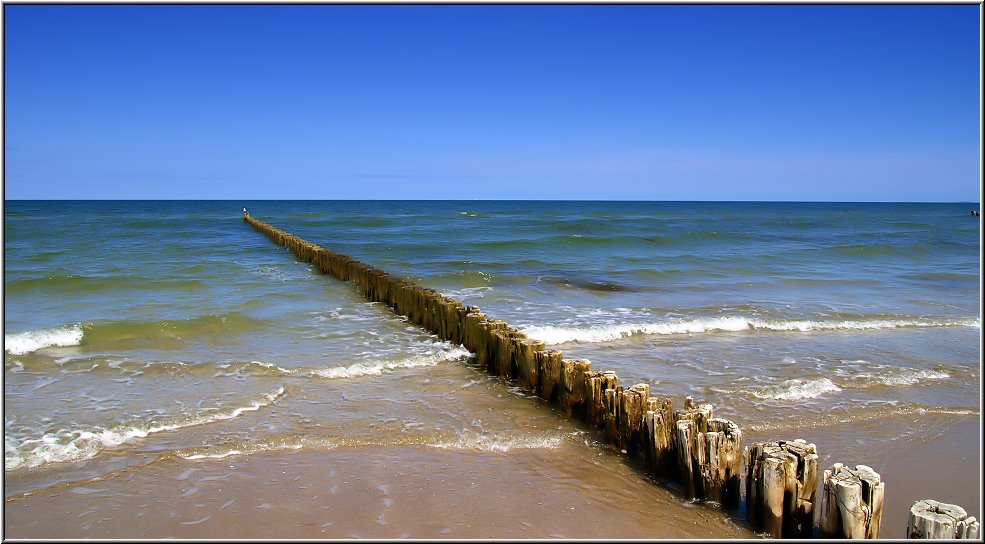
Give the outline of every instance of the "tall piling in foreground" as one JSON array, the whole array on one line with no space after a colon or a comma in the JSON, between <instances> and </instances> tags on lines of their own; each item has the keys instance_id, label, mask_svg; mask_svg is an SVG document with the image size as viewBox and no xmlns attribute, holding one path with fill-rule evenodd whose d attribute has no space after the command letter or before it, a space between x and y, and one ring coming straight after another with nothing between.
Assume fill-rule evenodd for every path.
<instances>
[{"instance_id":1,"label":"tall piling in foreground","mask_svg":"<svg viewBox=\"0 0 985 544\"><path fill-rule=\"evenodd\" d=\"M739 506L741 482L744 476L749 526L777 537L813 537L814 504L818 478L816 446L803 440L756 443L742 453L741 431L734 422L714 417L712 406L686 398L682 409L675 412L671 399L651 396L649 384L637 384L625 389L614 372L593 370L590 360L565 358L560 350L547 350L544 342L531 339L505 322L489 318L480 309L375 268L350 257L307 242L247 215L244 210L243 220L277 244L287 247L298 260L316 265L321 272L356 284L368 300L383 303L411 322L450 342L462 345L474 354L474 364L531 392L558 407L560 411L596 430L607 444L630 455L642 455L648 474L680 483L687 498L713 502L731 510ZM824 474L821 528L822 536L846 536L852 538L877 538L882 509L883 485L877 473L860 464L854 472L837 463ZM913 522L916 531L948 532L925 520L931 516L924 514ZM978 536L978 524L972 517L956 530Z\"/></svg>"},{"instance_id":2,"label":"tall piling in foreground","mask_svg":"<svg viewBox=\"0 0 985 544\"><path fill-rule=\"evenodd\" d=\"M817 464L818 458L815 445L799 439L791 441L760 442L745 450L747 518L753 528L764 531L776 537L804 538L813 536L814 505L817 486Z\"/></svg>"},{"instance_id":3,"label":"tall piling in foreground","mask_svg":"<svg viewBox=\"0 0 985 544\"><path fill-rule=\"evenodd\" d=\"M823 480L823 491L821 507L820 532L822 537L853 538L878 538L881 522L884 492L884 484L881 480L879 474L866 465L856 465L854 470L836 462L830 469L824 471Z\"/></svg>"}]
</instances>

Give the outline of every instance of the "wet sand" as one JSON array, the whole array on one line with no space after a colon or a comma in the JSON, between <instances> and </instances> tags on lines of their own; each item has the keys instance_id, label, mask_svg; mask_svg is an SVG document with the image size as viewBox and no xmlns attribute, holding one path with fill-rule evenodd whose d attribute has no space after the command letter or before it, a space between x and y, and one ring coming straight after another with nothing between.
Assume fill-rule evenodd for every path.
<instances>
[{"instance_id":1,"label":"wet sand","mask_svg":"<svg viewBox=\"0 0 985 544\"><path fill-rule=\"evenodd\" d=\"M6 497L4 518L6 538L559 538L756 539L739 517L708 506L689 503L664 484L649 482L627 458L584 445L570 444L558 449L515 450L501 453L444 450L427 447L346 447L319 451L269 452L257 455L194 460L172 457L112 472L102 477ZM822 470L837 461L874 466L888 486L880 537L904 539L908 508L918 498L932 498L957 504L981 518L981 460L968 452L980 451L980 419L935 416L914 425L938 429L935 436L895 436L879 432L880 423L842 425L789 433L807 437L818 444ZM928 496L923 490L932 483L937 490L942 484L950 493ZM749 432L747 444L765 438Z\"/></svg>"},{"instance_id":2,"label":"wet sand","mask_svg":"<svg viewBox=\"0 0 985 544\"><path fill-rule=\"evenodd\" d=\"M97 480L55 487L5 501L7 538L423 538L665 538L737 539L756 536L718 509L687 503L672 491L649 482L619 458L609 453L584 456L585 451L534 450L488 453L445 451L432 448L357 448L190 461L175 457L116 472Z\"/></svg>"}]
</instances>

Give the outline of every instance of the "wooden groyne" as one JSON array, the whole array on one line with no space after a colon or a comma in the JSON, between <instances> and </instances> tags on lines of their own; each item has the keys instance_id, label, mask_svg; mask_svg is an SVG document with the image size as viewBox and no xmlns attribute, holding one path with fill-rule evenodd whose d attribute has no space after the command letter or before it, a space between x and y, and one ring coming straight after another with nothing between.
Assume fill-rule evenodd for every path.
<instances>
[{"instance_id":1,"label":"wooden groyne","mask_svg":"<svg viewBox=\"0 0 985 544\"><path fill-rule=\"evenodd\" d=\"M300 261L309 263L340 280L354 282L369 301L385 303L396 313L445 340L463 346L475 355L476 364L555 405L563 413L599 432L606 444L640 459L648 475L680 484L686 498L718 504L726 509L737 510L741 501L741 489L745 489L746 519L752 528L778 538L841 537L878 539L885 485L872 468L858 464L854 471L839 463L820 473L816 445L798 439L755 443L743 449L741 429L733 422L713 416L713 407L687 397L679 410L674 408L671 398L650 396L649 384L621 385L615 372L594 370L589 360L564 358L562 351L546 349L544 342L528 338L524 333L463 303L352 258L312 244L250 216L244 208L243 220L277 244L287 247ZM912 521L912 536L944 534L952 527L928 529L930 522ZM968 516L961 518L957 535L978 535L978 522ZM823 481L821 503L815 508L819 478Z\"/></svg>"}]
</instances>

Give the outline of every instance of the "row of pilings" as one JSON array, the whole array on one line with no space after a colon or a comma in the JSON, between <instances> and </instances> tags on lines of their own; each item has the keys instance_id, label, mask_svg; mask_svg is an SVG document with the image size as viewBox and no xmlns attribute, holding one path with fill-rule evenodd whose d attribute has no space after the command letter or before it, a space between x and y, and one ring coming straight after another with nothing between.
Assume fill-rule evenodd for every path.
<instances>
[{"instance_id":1,"label":"row of pilings","mask_svg":"<svg viewBox=\"0 0 985 544\"><path fill-rule=\"evenodd\" d=\"M839 463L819 475L816 445L798 439L755 443L743 449L740 427L726 419L713 417L713 406L686 398L681 409L675 409L670 398L651 397L648 384L621 386L615 372L594 370L589 360L564 358L562 351L546 349L545 342L532 339L508 324L485 315L480 309L393 275L352 258L305 241L243 213L245 221L276 243L285 246L299 259L340 280L354 282L370 301L383 303L419 326L453 344L460 344L474 354L476 364L557 406L560 411L598 431L608 445L642 459L646 471L655 478L678 483L687 498L718 504L729 511L739 508L741 488L745 488L746 518L751 528L777 538L833 537L878 538L882 512L884 484L877 473L863 464L851 469ZM819 511L815 512L818 477L823 478L823 494Z\"/></svg>"}]
</instances>

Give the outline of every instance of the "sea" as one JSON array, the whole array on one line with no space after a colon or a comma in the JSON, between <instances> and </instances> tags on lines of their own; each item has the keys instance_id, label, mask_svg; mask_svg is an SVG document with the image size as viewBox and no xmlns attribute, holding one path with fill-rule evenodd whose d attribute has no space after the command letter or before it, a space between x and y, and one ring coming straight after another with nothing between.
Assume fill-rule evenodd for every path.
<instances>
[{"instance_id":1,"label":"sea","mask_svg":"<svg viewBox=\"0 0 985 544\"><path fill-rule=\"evenodd\" d=\"M242 211L292 234L461 300L574 358L590 359L595 370L614 370L624 386L641 383L679 407L688 395L740 426L744 442L802 438L817 445L822 470L836 463L871 466L887 484L881 536L902 539L911 502L925 497L960 505L981 520L981 220L969 214L979 203L456 201L24 201L4 201L3 245L4 371L4 528L9 538L756 538L739 512L685 499L677 484L648 478L633 459L541 400L477 368L469 352L417 328L382 304L367 302L355 285L320 273L242 222Z\"/></svg>"}]
</instances>

